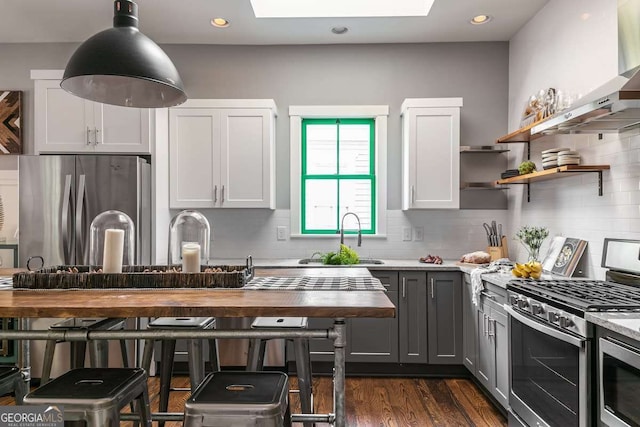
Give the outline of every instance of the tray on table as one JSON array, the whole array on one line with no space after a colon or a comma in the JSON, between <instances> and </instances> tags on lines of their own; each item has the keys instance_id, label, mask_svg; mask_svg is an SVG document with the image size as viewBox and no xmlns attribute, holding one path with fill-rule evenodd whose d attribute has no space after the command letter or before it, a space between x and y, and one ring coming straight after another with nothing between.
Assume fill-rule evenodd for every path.
<instances>
[{"instance_id":1,"label":"tray on table","mask_svg":"<svg viewBox=\"0 0 640 427\"><path fill-rule=\"evenodd\" d=\"M99 289L122 288L146 288L150 289L173 288L241 288L253 278L254 270L250 257L245 265L231 265L201 266L201 273L183 273L179 271L180 266L155 265L143 266L145 265L123 266L123 273L104 273L94 271L100 267L61 265L48 267L32 271L13 274L13 288L30 289Z\"/></svg>"}]
</instances>

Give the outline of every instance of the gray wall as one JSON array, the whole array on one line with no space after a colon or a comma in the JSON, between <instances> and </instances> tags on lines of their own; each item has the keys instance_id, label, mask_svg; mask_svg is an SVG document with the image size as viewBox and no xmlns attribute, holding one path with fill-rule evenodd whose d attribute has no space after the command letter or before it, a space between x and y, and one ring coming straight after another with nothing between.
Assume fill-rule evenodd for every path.
<instances>
[{"instance_id":1,"label":"gray wall","mask_svg":"<svg viewBox=\"0 0 640 427\"><path fill-rule=\"evenodd\" d=\"M180 45L163 46L178 68L191 98L274 98L280 110L277 124L277 209L289 208L289 132L288 105L357 104L384 104L390 106L388 150L388 209L400 209L400 162L401 144L400 105L405 98L432 97L463 97L461 145L485 145L493 143L497 135L506 134L508 103L508 43L459 43L371 45L253 46ZM0 44L0 88L25 91L24 133L27 150L31 154L33 145L33 85L29 75L30 69L62 69L76 45L70 44ZM15 156L0 156L0 169L15 168Z\"/></svg>"}]
</instances>

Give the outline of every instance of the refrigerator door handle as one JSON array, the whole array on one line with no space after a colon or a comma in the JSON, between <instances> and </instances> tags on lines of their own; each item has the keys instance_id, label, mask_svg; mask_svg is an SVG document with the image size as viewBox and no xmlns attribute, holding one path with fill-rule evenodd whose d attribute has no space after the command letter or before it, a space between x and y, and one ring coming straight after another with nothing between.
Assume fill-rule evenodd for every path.
<instances>
[{"instance_id":1,"label":"refrigerator door handle","mask_svg":"<svg viewBox=\"0 0 640 427\"><path fill-rule=\"evenodd\" d=\"M77 251L76 262L79 266L87 263L84 258L85 246L85 241L83 233L84 229L83 224L84 220L83 215L86 209L86 203L85 199L86 189L86 176L82 173L79 177L78 191L76 209L76 247Z\"/></svg>"},{"instance_id":2,"label":"refrigerator door handle","mask_svg":"<svg viewBox=\"0 0 640 427\"><path fill-rule=\"evenodd\" d=\"M63 191L62 210L61 225L64 263L68 265L71 263L71 236L69 228L69 214L71 202L71 183L72 175L68 173L65 177L64 192Z\"/></svg>"}]
</instances>

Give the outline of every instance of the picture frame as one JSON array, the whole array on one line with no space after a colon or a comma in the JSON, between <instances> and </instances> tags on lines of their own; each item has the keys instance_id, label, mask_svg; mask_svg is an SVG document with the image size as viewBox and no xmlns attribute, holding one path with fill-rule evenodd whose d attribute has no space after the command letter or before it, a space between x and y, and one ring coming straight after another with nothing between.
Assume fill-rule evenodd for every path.
<instances>
[{"instance_id":1,"label":"picture frame","mask_svg":"<svg viewBox=\"0 0 640 427\"><path fill-rule=\"evenodd\" d=\"M551 244L542 264L545 272L566 277L571 277L575 271L577 265L585 250L587 245L587 241L575 238L570 238L561 236L557 236L552 239Z\"/></svg>"},{"instance_id":2,"label":"picture frame","mask_svg":"<svg viewBox=\"0 0 640 427\"><path fill-rule=\"evenodd\" d=\"M22 147L22 91L0 90L0 154L22 154Z\"/></svg>"}]
</instances>

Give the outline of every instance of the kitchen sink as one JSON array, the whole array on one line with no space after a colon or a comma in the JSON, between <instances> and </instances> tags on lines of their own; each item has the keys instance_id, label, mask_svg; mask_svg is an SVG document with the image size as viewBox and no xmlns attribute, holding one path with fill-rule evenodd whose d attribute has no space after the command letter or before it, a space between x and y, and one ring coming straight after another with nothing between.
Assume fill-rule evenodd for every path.
<instances>
[{"instance_id":1,"label":"kitchen sink","mask_svg":"<svg viewBox=\"0 0 640 427\"><path fill-rule=\"evenodd\" d=\"M322 264L322 260L319 258L307 258L303 259L299 259L298 264ZM368 258L360 258L358 264L383 264L385 263L381 260ZM341 265L336 265L339 266Z\"/></svg>"}]
</instances>

